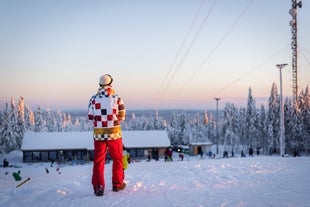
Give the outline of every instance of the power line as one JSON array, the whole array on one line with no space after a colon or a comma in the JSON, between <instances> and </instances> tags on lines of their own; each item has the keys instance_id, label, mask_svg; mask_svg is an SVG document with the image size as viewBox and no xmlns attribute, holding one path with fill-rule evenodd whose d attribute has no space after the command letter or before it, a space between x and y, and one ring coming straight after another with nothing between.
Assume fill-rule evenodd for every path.
<instances>
[{"instance_id":1,"label":"power line","mask_svg":"<svg viewBox=\"0 0 310 207\"><path fill-rule=\"evenodd\" d=\"M268 57L256 66L249 71L243 74L239 77L225 86L221 89L212 95L207 98L208 99L212 98L217 96L224 91L229 88L236 83L247 76L255 71L261 67L267 62L269 61L274 57L283 51L290 46L286 46L278 50L270 56Z\"/></svg>"},{"instance_id":2,"label":"power line","mask_svg":"<svg viewBox=\"0 0 310 207\"><path fill-rule=\"evenodd\" d=\"M302 50L300 50L301 53L304 58L310 67L310 62L309 61L305 55L303 51L310 53L308 52L310 51L307 51L300 43L299 45L301 49L302 47Z\"/></svg>"},{"instance_id":3,"label":"power line","mask_svg":"<svg viewBox=\"0 0 310 207\"><path fill-rule=\"evenodd\" d=\"M226 32L217 44L211 51L207 56L197 68L192 75L183 85L177 92L176 95L178 95L185 87L193 78L201 69L202 67L205 63L213 54L216 50L222 43L226 38L228 35L233 29L243 16L250 6L254 1L255 0L251 0L238 17L233 23L229 29Z\"/></svg>"},{"instance_id":4,"label":"power line","mask_svg":"<svg viewBox=\"0 0 310 207\"><path fill-rule=\"evenodd\" d=\"M216 0L213 3L213 4L208 12L199 28L190 44L190 45L187 49L180 62L174 72L167 83L166 88L165 86L164 91L166 91L168 87L169 87L176 74L180 68L184 61L186 57L193 45L201 31L209 16L213 10L215 6Z\"/></svg>"},{"instance_id":5,"label":"power line","mask_svg":"<svg viewBox=\"0 0 310 207\"><path fill-rule=\"evenodd\" d=\"M188 38L189 34L190 34L200 12L203 5L205 1L206 0L202 0L200 5L191 24L187 32L179 49L169 69L163 81L160 86L158 93L159 96L167 80L168 76L169 76L171 71L175 64L178 57L179 57L180 53L184 46L186 41Z\"/></svg>"}]
</instances>

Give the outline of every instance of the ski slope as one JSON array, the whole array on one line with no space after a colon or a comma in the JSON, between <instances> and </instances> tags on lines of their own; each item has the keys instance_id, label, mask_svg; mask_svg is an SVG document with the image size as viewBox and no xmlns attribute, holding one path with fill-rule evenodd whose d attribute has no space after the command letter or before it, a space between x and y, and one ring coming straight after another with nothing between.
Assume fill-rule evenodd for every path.
<instances>
[{"instance_id":1,"label":"ski slope","mask_svg":"<svg viewBox=\"0 0 310 207\"><path fill-rule=\"evenodd\" d=\"M8 155L1 155L1 162L5 157L11 164L20 166L22 168L0 168L0 206L6 207L21 206L37 207L60 206L72 207L95 206L156 207L160 206L179 207L206 207L210 206L215 207L245 206L252 207L281 207L285 206L292 207L305 207L310 206L310 199L309 195L310 183L309 175L310 169L310 157L297 157L257 156L243 158L239 157L226 159L208 159L199 160L200 157L185 157L184 161L178 161L176 157L174 162L154 161L148 162L144 161L132 163L125 172L127 187L124 191L112 192L111 175L111 164L106 164L106 188L104 196L100 197L94 196L91 185L92 163L81 165L64 165L51 167L49 163L26 164L21 162L21 152L14 152ZM30 176L30 180L18 188L15 187L22 181L15 181L11 173L19 171L23 181ZM45 172L47 167L49 173Z\"/></svg>"}]
</instances>

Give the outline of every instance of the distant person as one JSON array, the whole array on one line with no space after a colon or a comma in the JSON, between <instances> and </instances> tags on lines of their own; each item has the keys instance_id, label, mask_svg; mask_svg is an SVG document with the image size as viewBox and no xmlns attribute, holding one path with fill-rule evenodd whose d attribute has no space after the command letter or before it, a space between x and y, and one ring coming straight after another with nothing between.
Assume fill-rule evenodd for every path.
<instances>
[{"instance_id":1,"label":"distant person","mask_svg":"<svg viewBox=\"0 0 310 207\"><path fill-rule=\"evenodd\" d=\"M253 158L253 150L251 146L249 149L249 156L252 156Z\"/></svg>"},{"instance_id":2,"label":"distant person","mask_svg":"<svg viewBox=\"0 0 310 207\"><path fill-rule=\"evenodd\" d=\"M180 158L182 162L184 158L184 155L181 151L179 154L179 158Z\"/></svg>"},{"instance_id":3,"label":"distant person","mask_svg":"<svg viewBox=\"0 0 310 207\"><path fill-rule=\"evenodd\" d=\"M167 148L165 151L165 162L168 161L173 161L172 157L173 153L171 148Z\"/></svg>"},{"instance_id":4,"label":"distant person","mask_svg":"<svg viewBox=\"0 0 310 207\"><path fill-rule=\"evenodd\" d=\"M228 152L229 151L225 150L223 152L223 158L230 158L228 156Z\"/></svg>"},{"instance_id":5,"label":"distant person","mask_svg":"<svg viewBox=\"0 0 310 207\"><path fill-rule=\"evenodd\" d=\"M113 78L108 73L99 78L99 88L96 94L90 98L88 109L88 119L93 122L94 130L93 138L94 140L94 162L93 166L92 183L95 196L103 196L105 186L104 173L104 169L107 151L108 150L113 161L112 168L112 190L115 192L125 189L126 185L124 182L124 175L122 157L123 159L123 149L122 134L120 122L125 120L125 108L124 103L121 97L117 95L112 87Z\"/></svg>"},{"instance_id":6,"label":"distant person","mask_svg":"<svg viewBox=\"0 0 310 207\"><path fill-rule=\"evenodd\" d=\"M3 168L8 167L9 167L9 163L5 158L3 161Z\"/></svg>"},{"instance_id":7,"label":"distant person","mask_svg":"<svg viewBox=\"0 0 310 207\"><path fill-rule=\"evenodd\" d=\"M241 152L241 157L246 157L246 156L243 150Z\"/></svg>"},{"instance_id":8,"label":"distant person","mask_svg":"<svg viewBox=\"0 0 310 207\"><path fill-rule=\"evenodd\" d=\"M124 146L123 148L123 156L122 160L123 164L123 169L126 170L127 170L130 156L126 148Z\"/></svg>"},{"instance_id":9,"label":"distant person","mask_svg":"<svg viewBox=\"0 0 310 207\"><path fill-rule=\"evenodd\" d=\"M201 149L200 154L200 160L203 159L203 151Z\"/></svg>"},{"instance_id":10,"label":"distant person","mask_svg":"<svg viewBox=\"0 0 310 207\"><path fill-rule=\"evenodd\" d=\"M213 154L211 150L208 152L209 159L213 158Z\"/></svg>"}]
</instances>

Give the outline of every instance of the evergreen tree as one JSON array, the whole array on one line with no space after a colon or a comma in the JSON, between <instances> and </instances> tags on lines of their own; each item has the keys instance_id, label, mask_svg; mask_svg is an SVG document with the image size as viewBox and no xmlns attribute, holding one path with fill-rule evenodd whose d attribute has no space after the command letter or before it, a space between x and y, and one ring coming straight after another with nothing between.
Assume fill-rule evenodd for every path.
<instances>
[{"instance_id":1,"label":"evergreen tree","mask_svg":"<svg viewBox=\"0 0 310 207\"><path fill-rule=\"evenodd\" d=\"M255 125L256 120L256 106L255 101L252 95L252 91L250 87L248 93L248 98L246 112L246 129L245 133L247 141L246 144L248 147L252 147L256 144L257 136Z\"/></svg>"},{"instance_id":2,"label":"evergreen tree","mask_svg":"<svg viewBox=\"0 0 310 207\"><path fill-rule=\"evenodd\" d=\"M207 128L208 134L208 138L211 142L216 143L216 127L215 129L216 124L214 120L213 121L213 116L211 112L210 115L208 122Z\"/></svg>"},{"instance_id":3,"label":"evergreen tree","mask_svg":"<svg viewBox=\"0 0 310 207\"><path fill-rule=\"evenodd\" d=\"M16 139L17 149L20 149L22 144L22 140L25 132L25 121L24 117L25 113L24 111L25 107L24 103L24 99L25 98L21 97L18 104L18 109L17 116L16 125L15 129L14 129L17 135Z\"/></svg>"},{"instance_id":4,"label":"evergreen tree","mask_svg":"<svg viewBox=\"0 0 310 207\"><path fill-rule=\"evenodd\" d=\"M264 106L265 105L261 104L260 113L259 125L258 129L259 135L259 145L258 147L263 148L263 150L266 154L268 150L267 146L268 146L267 136L268 138L268 132L266 111Z\"/></svg>"},{"instance_id":5,"label":"evergreen tree","mask_svg":"<svg viewBox=\"0 0 310 207\"><path fill-rule=\"evenodd\" d=\"M56 127L58 132L59 132L63 131L64 127L63 129L63 124L64 120L63 122L63 116L60 110L57 111L56 120L57 126Z\"/></svg>"},{"instance_id":6,"label":"evergreen tree","mask_svg":"<svg viewBox=\"0 0 310 207\"><path fill-rule=\"evenodd\" d=\"M276 152L279 148L280 130L280 102L279 95L277 90L277 86L274 82L272 85L271 93L269 99L269 105L267 119L267 124L271 124L272 126L273 132L273 136L268 138L272 139L270 141L269 139L270 147L273 148L269 150L272 152ZM269 129L271 128L270 126Z\"/></svg>"},{"instance_id":7,"label":"evergreen tree","mask_svg":"<svg viewBox=\"0 0 310 207\"><path fill-rule=\"evenodd\" d=\"M11 151L15 149L17 149L17 145L16 140L17 135L15 131L14 130L14 125L16 122L16 116L14 115L15 113L14 99L12 97L11 104L11 108L10 110L8 102L6 102L4 111L3 112L3 121L2 126L0 130L0 141L1 151L5 151L3 152L8 153ZM13 109L12 107L13 105Z\"/></svg>"},{"instance_id":8,"label":"evergreen tree","mask_svg":"<svg viewBox=\"0 0 310 207\"><path fill-rule=\"evenodd\" d=\"M30 108L29 106L25 104L24 113L25 129L27 131L32 131L34 127L35 120L34 119L34 113Z\"/></svg>"},{"instance_id":9,"label":"evergreen tree","mask_svg":"<svg viewBox=\"0 0 310 207\"><path fill-rule=\"evenodd\" d=\"M240 139L240 144L243 144L242 149L245 150L247 149L248 142L247 135L246 131L247 131L246 109L243 107L242 106L239 110L239 114L238 125L239 126L238 129L239 129L237 135L238 133L239 141Z\"/></svg>"},{"instance_id":10,"label":"evergreen tree","mask_svg":"<svg viewBox=\"0 0 310 207\"><path fill-rule=\"evenodd\" d=\"M38 106L36 111L35 114L35 121L34 132L44 132L45 130L45 123L44 123L42 111L40 106Z\"/></svg>"}]
</instances>

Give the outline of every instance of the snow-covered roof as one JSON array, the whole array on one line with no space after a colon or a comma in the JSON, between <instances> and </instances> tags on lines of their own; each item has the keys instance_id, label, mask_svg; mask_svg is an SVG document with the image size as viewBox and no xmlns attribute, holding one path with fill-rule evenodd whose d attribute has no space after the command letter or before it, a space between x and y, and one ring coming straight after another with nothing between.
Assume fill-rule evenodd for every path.
<instances>
[{"instance_id":1,"label":"snow-covered roof","mask_svg":"<svg viewBox=\"0 0 310 207\"><path fill-rule=\"evenodd\" d=\"M167 131L163 130L154 130L152 131L123 131L123 142L125 147L128 148L148 148L153 147L151 148L162 147L168 147L170 146L170 142L169 140Z\"/></svg>"},{"instance_id":2,"label":"snow-covered roof","mask_svg":"<svg viewBox=\"0 0 310 207\"><path fill-rule=\"evenodd\" d=\"M29 132L25 133L21 149L24 150L48 150L71 149L84 149L93 150L93 132L89 131L85 132L39 132L41 133ZM158 131L123 131L123 142L126 148L145 148L166 147L170 146L170 141L169 141L167 132L163 130Z\"/></svg>"},{"instance_id":3,"label":"snow-covered roof","mask_svg":"<svg viewBox=\"0 0 310 207\"><path fill-rule=\"evenodd\" d=\"M213 143L209 141L207 142L199 142L195 143L194 141L194 143L190 143L190 145L195 146L205 146L203 145L207 146L211 146Z\"/></svg>"}]
</instances>

